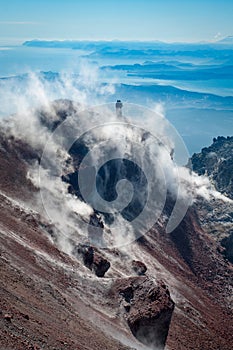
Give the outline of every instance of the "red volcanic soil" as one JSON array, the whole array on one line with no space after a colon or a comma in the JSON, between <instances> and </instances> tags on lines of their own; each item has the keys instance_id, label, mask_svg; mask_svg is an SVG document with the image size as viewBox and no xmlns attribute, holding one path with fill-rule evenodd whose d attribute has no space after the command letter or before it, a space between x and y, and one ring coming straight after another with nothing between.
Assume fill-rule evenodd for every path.
<instances>
[{"instance_id":1,"label":"red volcanic soil","mask_svg":"<svg viewBox=\"0 0 233 350\"><path fill-rule=\"evenodd\" d=\"M197 213L194 207L189 210L185 218L178 228L170 234L165 233L164 225L160 222L145 236L131 246L125 257L118 251L102 251L112 263L104 278L99 278L79 260L61 251L49 235L49 224L45 224L46 220L39 214L27 209L27 200L33 201L36 190L27 178L28 159L37 159L37 154L27 146L13 140L8 140L1 136L0 161L0 308L0 350L86 350L106 350L147 349L134 338L130 329L131 323L138 322L145 316L144 311L154 321L149 304L145 305L150 295L147 289L158 280L163 280L162 285L167 285L175 306L166 343L166 350L229 350L233 347L232 286L233 282L232 265L219 254L216 244L209 234L200 227ZM131 283L132 278L145 280L148 288L139 287L132 304L122 308L122 286ZM132 261L140 261L146 266L145 271L146 276L138 276L132 268ZM173 309L172 301L159 292L163 303ZM153 307L159 315L161 310L156 306L156 299L153 299ZM130 305L133 309L127 314ZM167 287L162 287L166 294Z\"/></svg>"},{"instance_id":2,"label":"red volcanic soil","mask_svg":"<svg viewBox=\"0 0 233 350\"><path fill-rule=\"evenodd\" d=\"M1 195L0 228L0 268L1 272L0 293L0 349L22 350L29 349L113 349L128 349L102 332L101 327L97 328L92 322L84 320L80 313L85 307L91 315L91 309L84 305L78 296L72 294L69 289L76 284L76 275L72 280L72 271L80 268L78 263L56 249L43 232L33 223L23 220L20 213L6 204L4 199ZM93 311L93 322L96 317ZM67 267L65 273L63 266Z\"/></svg>"},{"instance_id":3,"label":"red volcanic soil","mask_svg":"<svg viewBox=\"0 0 233 350\"><path fill-rule=\"evenodd\" d=\"M170 327L167 343L170 349L176 350L189 349L223 349L228 350L232 348L233 342L233 326L232 299L233 269L231 264L223 259L221 255L217 253L213 242L198 224L196 215L194 209L190 209L180 226L170 235L162 235L156 230L149 233L147 237L153 237L154 243L150 240L149 244L144 240L143 244L148 253L159 261L176 279L175 288L169 289L175 293L179 293L182 297L178 297L175 310ZM156 236L159 241L159 247L154 237ZM185 255L186 249L188 249L189 255Z\"/></svg>"}]
</instances>

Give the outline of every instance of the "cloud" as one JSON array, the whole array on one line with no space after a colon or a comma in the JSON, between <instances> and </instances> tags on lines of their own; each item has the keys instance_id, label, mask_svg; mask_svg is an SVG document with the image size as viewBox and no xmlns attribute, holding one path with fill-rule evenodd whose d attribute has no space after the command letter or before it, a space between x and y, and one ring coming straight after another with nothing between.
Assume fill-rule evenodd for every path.
<instances>
[{"instance_id":1,"label":"cloud","mask_svg":"<svg viewBox=\"0 0 233 350\"><path fill-rule=\"evenodd\" d=\"M29 170L28 176L36 186L40 188L44 201L44 205L49 217L60 232L56 236L62 250L71 251L70 243L64 244L66 242L88 239L87 226L93 207L101 212L94 204L100 204L97 191L91 191L93 203L86 204L67 192L67 185L61 179L61 175L71 173L75 170L68 153L69 148L78 137L85 135L84 140L90 151L90 165L95 162L100 165L111 159L126 159L130 160L142 168L148 181L148 192L153 194L148 197L146 211L138 216L135 226L128 222L118 213L114 224L109 224L107 228L114 232L113 241L106 229L106 241L109 246L119 246L134 239L135 228L145 234L156 221L161 213L161 208L166 198L166 189L181 201L182 207L177 206L175 225L186 212L187 206L199 196L209 199L212 197L225 198L212 188L208 177L198 176L182 166L188 162L188 155L185 149L181 152L182 146L179 136L176 130L170 126L164 115L164 105L156 104L153 111L141 106L125 104L123 111L127 118L123 118L120 124L115 112L109 105L100 106L85 111L86 107L100 104L107 97L114 93L114 87L110 84L102 86L98 78L99 72L96 66L91 66L83 61L79 76L75 76L66 72L58 76L51 75L49 79L42 74L33 73L23 77L0 80L0 95L4 96L2 103L2 111L6 116L10 105L14 114L4 122L8 132L17 138L24 140L41 153L45 150L44 160L40 165L40 180L38 176L38 163L33 164ZM62 124L63 128L57 128L51 140L51 130L42 123L40 118L42 113L48 123L56 122L58 117L56 105L50 102L56 99L70 99L75 101L75 108L71 108L66 120L68 124ZM127 187L122 183L116 189L122 203L127 203L126 195L130 198L132 187ZM103 202L107 213L116 213L119 206L119 201ZM143 201L144 193L139 180L136 190L139 201ZM106 167L106 178L111 177L111 172L107 173ZM174 157L175 161L172 160L173 149L175 149ZM84 177L85 184L89 177ZM180 217L180 209L184 211ZM65 164L70 164L69 170Z\"/></svg>"},{"instance_id":2,"label":"cloud","mask_svg":"<svg viewBox=\"0 0 233 350\"><path fill-rule=\"evenodd\" d=\"M216 40L216 41L220 39L222 36L221 32L217 32L214 36L214 40Z\"/></svg>"}]
</instances>

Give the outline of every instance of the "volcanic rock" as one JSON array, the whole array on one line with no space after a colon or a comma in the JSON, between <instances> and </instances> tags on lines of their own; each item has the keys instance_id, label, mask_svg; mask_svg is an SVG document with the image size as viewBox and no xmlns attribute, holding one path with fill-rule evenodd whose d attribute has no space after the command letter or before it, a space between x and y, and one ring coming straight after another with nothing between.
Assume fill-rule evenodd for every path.
<instances>
[{"instance_id":1,"label":"volcanic rock","mask_svg":"<svg viewBox=\"0 0 233 350\"><path fill-rule=\"evenodd\" d=\"M233 137L226 137L220 136L213 139L213 143L211 146L203 148L200 153L196 154L196 153L192 156L191 161L193 170L200 175L207 174L212 180L217 190L233 199Z\"/></svg>"},{"instance_id":2,"label":"volcanic rock","mask_svg":"<svg viewBox=\"0 0 233 350\"><path fill-rule=\"evenodd\" d=\"M85 244L78 244L78 245L74 247L72 254L76 256L76 257L81 256L83 261L84 265L91 270L92 269L92 265L94 260L94 250L92 246Z\"/></svg>"},{"instance_id":3,"label":"volcanic rock","mask_svg":"<svg viewBox=\"0 0 233 350\"><path fill-rule=\"evenodd\" d=\"M81 256L84 264L89 269L94 271L97 277L103 277L110 267L110 262L106 259L98 252L91 246L87 244L80 244L76 246L75 247L72 253L77 257Z\"/></svg>"},{"instance_id":4,"label":"volcanic rock","mask_svg":"<svg viewBox=\"0 0 233 350\"><path fill-rule=\"evenodd\" d=\"M125 316L131 331L136 338L142 343L147 346L149 346L153 349L164 349L168 333L172 315L175 306L170 296L169 290L163 282L156 283L147 277L137 277L124 280L119 280L116 284L114 288L123 299L124 308L127 302L128 307L124 309L128 312Z\"/></svg>"},{"instance_id":5,"label":"volcanic rock","mask_svg":"<svg viewBox=\"0 0 233 350\"><path fill-rule=\"evenodd\" d=\"M226 237L222 239L221 244L223 248L224 248L222 253L226 258L227 259L232 263L233 263L233 230L231 230L229 236Z\"/></svg>"},{"instance_id":6,"label":"volcanic rock","mask_svg":"<svg viewBox=\"0 0 233 350\"><path fill-rule=\"evenodd\" d=\"M46 127L50 130L53 131L69 116L76 113L77 111L77 106L71 101L67 99L60 99L52 102L50 106L50 110L49 113L46 109L40 108L42 109L37 111L41 124Z\"/></svg>"},{"instance_id":7,"label":"volcanic rock","mask_svg":"<svg viewBox=\"0 0 233 350\"><path fill-rule=\"evenodd\" d=\"M104 258L99 254L95 252L94 255L94 259L93 263L92 268L95 273L97 277L104 277L105 273L107 272L110 267L110 262L106 259Z\"/></svg>"},{"instance_id":8,"label":"volcanic rock","mask_svg":"<svg viewBox=\"0 0 233 350\"><path fill-rule=\"evenodd\" d=\"M139 275L144 275L146 273L147 269L146 265L143 262L134 260L132 262L132 269Z\"/></svg>"},{"instance_id":9,"label":"volcanic rock","mask_svg":"<svg viewBox=\"0 0 233 350\"><path fill-rule=\"evenodd\" d=\"M126 350L143 348L143 344L152 344L149 348L163 348L168 330L167 348L171 350L229 350L233 341L232 304L232 266L230 258L232 254L232 212L229 202L221 203L215 199L211 203L198 200L188 211L182 223L171 233L166 232L165 222L168 215L164 215L152 229L139 240L133 242L129 250L106 250L112 266L108 279L98 279L89 274L85 276L79 262L65 252L65 246L60 244L56 226L50 230L50 223L39 208L38 215L31 215L30 205L35 202L37 190L27 175L42 155L25 141L3 135L2 127L0 134L0 267L1 273L0 308L0 349L10 349L25 350L31 348L65 350L81 349L86 350ZM224 158L232 155L230 141L221 140L215 140L216 150L212 150L207 160L209 169L216 170L216 175L223 186L222 192L231 191L230 178L232 173L230 169L231 161L223 163ZM105 252L92 247L89 242L86 248L75 246L73 254L94 271L94 262L101 269ZM132 266L126 264L134 258L129 255L132 250L142 261L146 261L151 280L144 276L124 277L132 274ZM163 284L153 282L154 277L166 279L175 298L176 308L172 315L174 306ZM77 150L77 143L75 147L74 169L76 170L86 148ZM226 144L222 149L218 164L214 152L218 155L217 144ZM168 195L165 209L173 210L174 203ZM52 120L48 114L50 123L62 122L64 115ZM3 317L8 314L13 315L12 324ZM218 175L216 166L222 163ZM100 218L104 217L104 225L107 217L101 214ZM30 315L29 321L23 315ZM226 260L220 252L225 252ZM90 224L96 232L96 226ZM172 321L169 328L171 313ZM110 288L114 280L114 287Z\"/></svg>"},{"instance_id":10,"label":"volcanic rock","mask_svg":"<svg viewBox=\"0 0 233 350\"><path fill-rule=\"evenodd\" d=\"M5 314L4 317L5 320L9 322L11 322L11 321L13 317L11 314Z\"/></svg>"}]
</instances>

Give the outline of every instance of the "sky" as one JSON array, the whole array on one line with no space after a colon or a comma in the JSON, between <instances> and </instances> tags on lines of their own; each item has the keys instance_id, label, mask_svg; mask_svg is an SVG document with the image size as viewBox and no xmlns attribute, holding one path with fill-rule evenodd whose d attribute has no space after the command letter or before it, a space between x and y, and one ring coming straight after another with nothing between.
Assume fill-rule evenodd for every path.
<instances>
[{"instance_id":1,"label":"sky","mask_svg":"<svg viewBox=\"0 0 233 350\"><path fill-rule=\"evenodd\" d=\"M0 0L0 44L7 43L18 43L32 39L60 39L79 40L83 39L98 40L158 40L170 42L192 42L205 40L211 41L233 34L233 0L227 0L148 0L63 0L14 0L8 1Z\"/></svg>"}]
</instances>

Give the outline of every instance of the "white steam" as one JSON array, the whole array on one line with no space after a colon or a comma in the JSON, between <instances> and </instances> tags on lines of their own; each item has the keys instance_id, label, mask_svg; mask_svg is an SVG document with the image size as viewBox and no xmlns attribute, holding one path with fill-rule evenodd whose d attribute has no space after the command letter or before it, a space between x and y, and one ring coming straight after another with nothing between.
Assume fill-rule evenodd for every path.
<instances>
[{"instance_id":1,"label":"white steam","mask_svg":"<svg viewBox=\"0 0 233 350\"><path fill-rule=\"evenodd\" d=\"M26 142L41 155L44 149L47 149L38 173L39 164L35 163L29 170L28 176L37 188L41 190L44 207L50 219L60 232L58 240L61 244L62 249L70 253L71 247L70 242L84 241L88 240L88 223L93 211L92 206L80 200L75 196L68 193L68 185L61 180L61 176L74 171L68 151L73 142L80 136L84 137L86 143L93 152L90 159L94 162L106 159L106 149L112 148L107 156L111 159L117 158L131 159L143 168L148 178L149 192L157 191L161 196L159 204L164 204L164 187L175 197L179 196L184 212L200 196L208 200L214 197L227 201L229 200L215 190L206 176L199 176L183 166L188 162L189 155L177 132L169 123L164 116L164 106L157 103L152 111L138 106L127 104L123 109L125 117L120 120L116 115L114 107L108 105L97 107L84 112L85 106L98 104L115 92L112 84L104 85L99 83L97 67L83 62L79 75L63 74L48 79L42 75L30 74L21 80L16 78L0 82L0 94L4 96L1 112L5 115L9 112L9 105L14 113L5 123L5 127L8 133ZM38 110L42 111L48 122L58 121L57 105L50 102L60 98L74 101L71 109L67 108L67 114L66 122L53 133L41 120L41 115ZM114 236L114 245L120 246L134 239L135 228L120 215L115 215L114 230L119 233ZM147 216L142 216L137 223L137 229L145 231L150 228L145 224L153 223L161 213L160 206L153 207L153 196L148 206ZM112 245L112 238L109 232L113 227L106 225L105 240L107 245ZM106 212L114 213L117 206L108 211L112 203L107 203ZM124 198L133 190L125 188ZM159 179L155 180L155 174ZM66 108L65 102L62 106Z\"/></svg>"}]
</instances>

